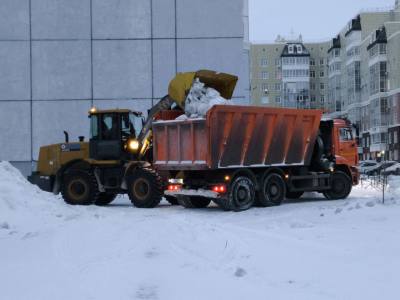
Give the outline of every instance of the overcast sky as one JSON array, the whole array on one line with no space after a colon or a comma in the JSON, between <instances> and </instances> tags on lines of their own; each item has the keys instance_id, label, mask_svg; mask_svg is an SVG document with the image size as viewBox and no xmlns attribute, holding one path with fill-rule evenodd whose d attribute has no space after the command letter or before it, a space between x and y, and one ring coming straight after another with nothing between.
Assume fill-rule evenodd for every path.
<instances>
[{"instance_id":1,"label":"overcast sky","mask_svg":"<svg viewBox=\"0 0 400 300\"><path fill-rule=\"evenodd\" d=\"M253 42L274 41L278 34L289 38L292 29L297 36L301 32L304 41L313 41L326 40L331 38L341 30L347 23L352 18L362 9L393 7L396 0L299 0L249 0L250 26L250 40Z\"/></svg>"}]
</instances>

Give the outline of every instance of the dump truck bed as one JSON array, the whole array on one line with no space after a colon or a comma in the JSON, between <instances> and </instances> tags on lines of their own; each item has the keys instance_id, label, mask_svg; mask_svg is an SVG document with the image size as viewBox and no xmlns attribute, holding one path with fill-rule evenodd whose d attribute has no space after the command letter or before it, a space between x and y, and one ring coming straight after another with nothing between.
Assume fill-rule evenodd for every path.
<instances>
[{"instance_id":1,"label":"dump truck bed","mask_svg":"<svg viewBox=\"0 0 400 300\"><path fill-rule=\"evenodd\" d=\"M305 110L248 106L223 105L215 106L209 110L205 119L190 119L182 121L161 121L153 123L153 138L154 164L157 169L164 170L199 170L246 167L260 167L294 165L309 165L323 112L319 110Z\"/></svg>"}]
</instances>

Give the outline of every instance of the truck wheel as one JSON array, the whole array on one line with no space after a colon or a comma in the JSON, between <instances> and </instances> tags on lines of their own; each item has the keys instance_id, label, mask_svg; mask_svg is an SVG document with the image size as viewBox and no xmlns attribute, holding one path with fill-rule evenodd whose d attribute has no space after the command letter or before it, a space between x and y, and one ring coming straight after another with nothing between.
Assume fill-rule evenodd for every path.
<instances>
[{"instance_id":1,"label":"truck wheel","mask_svg":"<svg viewBox=\"0 0 400 300\"><path fill-rule=\"evenodd\" d=\"M105 206L111 203L117 196L117 194L113 193L100 193L97 200L95 201L95 205L100 206Z\"/></svg>"},{"instance_id":2,"label":"truck wheel","mask_svg":"<svg viewBox=\"0 0 400 300\"><path fill-rule=\"evenodd\" d=\"M177 198L173 196L164 195L164 197L168 203L169 202L172 205L177 205L179 204Z\"/></svg>"},{"instance_id":3,"label":"truck wheel","mask_svg":"<svg viewBox=\"0 0 400 300\"><path fill-rule=\"evenodd\" d=\"M350 193L352 189L352 181L350 177L346 174L342 172L338 171L333 174L331 180L331 190L327 191L326 191L322 194L329 200L336 200L343 199L347 198Z\"/></svg>"},{"instance_id":4,"label":"truck wheel","mask_svg":"<svg viewBox=\"0 0 400 300\"><path fill-rule=\"evenodd\" d=\"M261 190L259 193L258 203L263 207L278 206L281 204L285 197L286 193L286 185L282 177L279 174L274 173L267 175L264 179L262 183Z\"/></svg>"},{"instance_id":5,"label":"truck wheel","mask_svg":"<svg viewBox=\"0 0 400 300\"><path fill-rule=\"evenodd\" d=\"M289 199L297 199L301 198L304 193L305 192L299 191L301 192L286 192L286 198Z\"/></svg>"},{"instance_id":6,"label":"truck wheel","mask_svg":"<svg viewBox=\"0 0 400 300\"><path fill-rule=\"evenodd\" d=\"M196 209L202 208L206 208L211 202L211 200L203 197L197 196L179 196L178 199L179 204L186 208L198 208Z\"/></svg>"},{"instance_id":7,"label":"truck wheel","mask_svg":"<svg viewBox=\"0 0 400 300\"><path fill-rule=\"evenodd\" d=\"M228 197L225 204L222 205L227 209L235 211L242 211L247 210L253 206L255 201L255 184L251 179L246 176L237 176L231 183L229 188Z\"/></svg>"},{"instance_id":8,"label":"truck wheel","mask_svg":"<svg viewBox=\"0 0 400 300\"><path fill-rule=\"evenodd\" d=\"M66 203L73 205L88 205L92 204L96 202L98 198L100 193L98 187L96 179L93 173L81 170L71 170L65 174L61 190L61 193Z\"/></svg>"},{"instance_id":9,"label":"truck wheel","mask_svg":"<svg viewBox=\"0 0 400 300\"><path fill-rule=\"evenodd\" d=\"M150 169L145 168L135 169L132 174L128 175L127 178L128 194L131 201L134 206L140 208L153 208L157 206L160 202L162 198L162 181L159 175L154 171Z\"/></svg>"}]
</instances>

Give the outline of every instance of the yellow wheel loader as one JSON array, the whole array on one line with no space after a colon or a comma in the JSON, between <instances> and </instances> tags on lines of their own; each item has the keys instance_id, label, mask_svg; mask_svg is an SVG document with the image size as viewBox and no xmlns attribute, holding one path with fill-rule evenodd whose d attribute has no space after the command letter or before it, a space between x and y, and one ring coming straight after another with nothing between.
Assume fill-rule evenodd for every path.
<instances>
[{"instance_id":1,"label":"yellow wheel loader","mask_svg":"<svg viewBox=\"0 0 400 300\"><path fill-rule=\"evenodd\" d=\"M227 99L231 98L238 78L232 75L205 70L187 73L180 73L170 82L168 94L149 110L146 121L140 112L125 109L101 110L93 108L89 111L90 127L90 137L88 142L84 142L84 137L79 137L79 141L70 143L68 133L64 131L65 137L65 142L41 147L36 171L28 178L30 182L37 185L43 190L57 194L61 193L66 202L73 205L106 205L112 202L118 194L128 194L130 199L134 206L142 208L151 208L157 206L162 198L166 185L163 179L152 167L152 123L157 114L161 111L170 109L175 104L178 109L183 109L185 100L195 78L199 78L201 82L218 90ZM169 202L174 203L175 199L169 198Z\"/></svg>"}]
</instances>

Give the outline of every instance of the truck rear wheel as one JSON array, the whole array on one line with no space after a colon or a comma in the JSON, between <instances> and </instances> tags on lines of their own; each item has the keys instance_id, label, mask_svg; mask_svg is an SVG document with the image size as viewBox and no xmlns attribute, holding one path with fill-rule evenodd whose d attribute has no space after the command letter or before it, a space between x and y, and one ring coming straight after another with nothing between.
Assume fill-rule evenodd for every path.
<instances>
[{"instance_id":1,"label":"truck rear wheel","mask_svg":"<svg viewBox=\"0 0 400 300\"><path fill-rule=\"evenodd\" d=\"M89 171L77 170L69 170L64 176L63 185L62 183L61 193L66 203L73 205L91 205L97 201L100 193L98 187L96 179L93 173Z\"/></svg>"},{"instance_id":2,"label":"truck rear wheel","mask_svg":"<svg viewBox=\"0 0 400 300\"><path fill-rule=\"evenodd\" d=\"M326 191L322 194L329 200L336 200L343 199L347 198L350 193L352 189L352 181L350 177L346 174L343 172L339 171L332 174L331 183L331 189L327 191Z\"/></svg>"},{"instance_id":3,"label":"truck rear wheel","mask_svg":"<svg viewBox=\"0 0 400 300\"><path fill-rule=\"evenodd\" d=\"M255 201L255 185L253 181L249 177L245 176L238 176L231 182L228 193L228 198L224 204L224 199L220 199L217 203L219 202L223 203L224 209L236 211L242 211L247 210L253 206Z\"/></svg>"},{"instance_id":4,"label":"truck rear wheel","mask_svg":"<svg viewBox=\"0 0 400 300\"><path fill-rule=\"evenodd\" d=\"M134 206L140 208L153 208L157 206L160 202L162 198L162 181L159 175L154 171L150 169L145 168L141 168L133 171L133 173L127 176L127 180L128 194L131 201Z\"/></svg>"},{"instance_id":5,"label":"truck rear wheel","mask_svg":"<svg viewBox=\"0 0 400 300\"><path fill-rule=\"evenodd\" d=\"M100 193L96 201L95 200L95 205L100 206L105 206L109 204L113 201L114 201L117 195L118 194L112 193Z\"/></svg>"},{"instance_id":6,"label":"truck rear wheel","mask_svg":"<svg viewBox=\"0 0 400 300\"><path fill-rule=\"evenodd\" d=\"M186 208L195 208L199 209L200 208L204 208L208 206L211 202L211 200L210 199L198 196L179 196L178 199L179 204Z\"/></svg>"},{"instance_id":7,"label":"truck rear wheel","mask_svg":"<svg viewBox=\"0 0 400 300\"><path fill-rule=\"evenodd\" d=\"M284 179L280 175L275 173L271 173L265 177L262 183L261 190L259 193L258 202L262 207L279 206L285 198L286 192L286 185Z\"/></svg>"}]
</instances>

